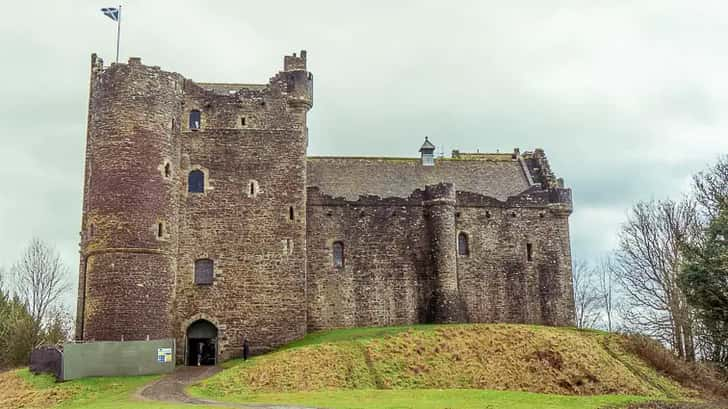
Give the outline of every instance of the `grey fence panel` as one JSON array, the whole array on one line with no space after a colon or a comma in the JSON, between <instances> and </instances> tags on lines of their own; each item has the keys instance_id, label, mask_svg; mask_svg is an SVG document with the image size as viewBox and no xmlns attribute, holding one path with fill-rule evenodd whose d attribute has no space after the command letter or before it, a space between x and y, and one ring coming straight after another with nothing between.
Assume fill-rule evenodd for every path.
<instances>
[{"instance_id":1,"label":"grey fence panel","mask_svg":"<svg viewBox=\"0 0 728 409\"><path fill-rule=\"evenodd\" d=\"M116 376L139 375L168 373L173 371L175 366L175 339L163 339L161 340L113 342L109 341L82 343L64 343L63 364L63 379L67 380L93 376Z\"/></svg>"},{"instance_id":2,"label":"grey fence panel","mask_svg":"<svg viewBox=\"0 0 728 409\"><path fill-rule=\"evenodd\" d=\"M30 356L30 363L29 368L31 372L35 374L44 373L51 373L59 380L63 379L62 374L62 352L56 346L44 346L33 349Z\"/></svg>"}]
</instances>

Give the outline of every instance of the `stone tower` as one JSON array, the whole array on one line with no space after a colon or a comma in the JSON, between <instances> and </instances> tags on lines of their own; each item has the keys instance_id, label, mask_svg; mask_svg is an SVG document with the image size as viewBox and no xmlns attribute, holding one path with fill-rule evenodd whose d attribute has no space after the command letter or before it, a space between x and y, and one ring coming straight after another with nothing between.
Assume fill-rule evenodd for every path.
<instances>
[{"instance_id":1,"label":"stone tower","mask_svg":"<svg viewBox=\"0 0 728 409\"><path fill-rule=\"evenodd\" d=\"M198 83L131 58L128 63L104 67L102 59L92 56L81 244L77 338L89 340L127 340L176 337L182 347L191 328L214 328L215 354L228 354L242 347L243 338L254 338L257 344L274 345L302 336L306 330L305 277L307 111L312 107L312 75L306 71L306 51L284 58L284 68L264 84ZM210 282L198 278L202 267L209 269Z\"/></svg>"},{"instance_id":2,"label":"stone tower","mask_svg":"<svg viewBox=\"0 0 728 409\"><path fill-rule=\"evenodd\" d=\"M182 101L182 76L161 71L158 67L143 66L138 59L130 59L129 64L116 64L104 69L102 59L92 57L83 209L77 335L84 339L107 340L157 338L168 336L172 328L171 309L173 304L177 246L176 226L178 210L178 183L169 176L171 165L179 162L179 151L174 135Z\"/></svg>"}]
</instances>

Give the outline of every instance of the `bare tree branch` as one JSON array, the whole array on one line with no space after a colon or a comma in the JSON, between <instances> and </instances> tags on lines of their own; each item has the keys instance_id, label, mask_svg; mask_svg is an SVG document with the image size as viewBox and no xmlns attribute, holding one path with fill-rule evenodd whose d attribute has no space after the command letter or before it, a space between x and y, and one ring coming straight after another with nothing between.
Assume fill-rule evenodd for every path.
<instances>
[{"instance_id":1,"label":"bare tree branch","mask_svg":"<svg viewBox=\"0 0 728 409\"><path fill-rule=\"evenodd\" d=\"M615 282L616 268L614 261L610 256L606 258L602 259L597 267L598 283L598 293L601 299L601 306L604 312L606 327L609 332L613 332L613 321L615 310L615 301L616 295Z\"/></svg>"},{"instance_id":2,"label":"bare tree branch","mask_svg":"<svg viewBox=\"0 0 728 409\"><path fill-rule=\"evenodd\" d=\"M51 247L35 237L26 249L20 260L12 268L13 273L16 280L16 292L26 305L32 317L36 322L41 323L47 316L49 309L59 301L63 293L69 289L66 279L68 275L68 269L62 262L58 253Z\"/></svg>"},{"instance_id":3,"label":"bare tree branch","mask_svg":"<svg viewBox=\"0 0 728 409\"><path fill-rule=\"evenodd\" d=\"M627 221L622 227L619 237L619 246L612 265L603 269L613 272L619 281L625 296L625 304L621 312L623 323L631 329L646 333L670 345L682 357L690 360L694 359L694 335L692 313L678 284L678 278L683 257L682 252L683 245L699 237L700 225L696 210L696 205L692 200L685 199L677 202L670 200L663 201L639 202L632 209Z\"/></svg>"},{"instance_id":4,"label":"bare tree branch","mask_svg":"<svg viewBox=\"0 0 728 409\"><path fill-rule=\"evenodd\" d=\"M709 218L713 218L717 215L721 205L728 205L728 155L722 155L715 165L702 172L700 172L693 177L693 193L697 202Z\"/></svg>"},{"instance_id":5,"label":"bare tree branch","mask_svg":"<svg viewBox=\"0 0 728 409\"><path fill-rule=\"evenodd\" d=\"M577 327L582 328L595 327L600 317L601 302L601 298L595 283L594 271L590 269L587 263L581 260L575 260L572 269L576 319L576 323Z\"/></svg>"}]
</instances>

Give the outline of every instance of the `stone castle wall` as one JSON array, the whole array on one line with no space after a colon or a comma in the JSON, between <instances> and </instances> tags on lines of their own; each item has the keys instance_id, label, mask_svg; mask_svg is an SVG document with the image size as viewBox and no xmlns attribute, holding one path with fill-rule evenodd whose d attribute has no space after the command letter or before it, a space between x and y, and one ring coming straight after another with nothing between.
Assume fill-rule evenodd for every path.
<instances>
[{"instance_id":1,"label":"stone castle wall","mask_svg":"<svg viewBox=\"0 0 728 409\"><path fill-rule=\"evenodd\" d=\"M557 325L572 325L574 317L571 278L571 260L568 232L568 207L561 203L551 203L550 192L540 191L504 202L480 195L458 192L456 201L432 207L431 189L419 190L406 199L364 196L355 201L323 195L317 188L309 188L307 216L308 270L308 330L344 327L398 325L432 322L512 322ZM336 268L333 262L332 247L333 241L342 241L345 249L344 268ZM460 232L468 235L468 255L457 254L457 236ZM532 260L528 261L527 246L530 242ZM451 258L440 263L444 252Z\"/></svg>"}]
</instances>

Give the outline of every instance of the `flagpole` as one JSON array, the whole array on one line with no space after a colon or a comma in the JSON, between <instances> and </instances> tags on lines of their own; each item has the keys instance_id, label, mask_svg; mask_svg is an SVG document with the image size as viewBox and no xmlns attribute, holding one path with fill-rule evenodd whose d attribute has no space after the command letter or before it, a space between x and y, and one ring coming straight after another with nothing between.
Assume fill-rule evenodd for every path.
<instances>
[{"instance_id":1,"label":"flagpole","mask_svg":"<svg viewBox=\"0 0 728 409\"><path fill-rule=\"evenodd\" d=\"M119 48L120 34L121 14L121 5L119 5L118 9L117 30L117 34L116 55L116 63L120 62L119 61Z\"/></svg>"}]
</instances>

